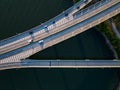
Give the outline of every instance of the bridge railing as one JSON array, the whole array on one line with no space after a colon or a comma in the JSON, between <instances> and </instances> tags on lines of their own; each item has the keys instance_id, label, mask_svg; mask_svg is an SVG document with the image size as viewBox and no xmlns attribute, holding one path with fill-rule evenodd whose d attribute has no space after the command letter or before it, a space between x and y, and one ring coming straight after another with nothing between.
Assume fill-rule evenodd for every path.
<instances>
[{"instance_id":1,"label":"bridge railing","mask_svg":"<svg viewBox=\"0 0 120 90\"><path fill-rule=\"evenodd\" d=\"M92 11L97 9L98 8L99 8L109 2L113 0L102 0L98 2L97 3L90 6L89 7L82 10L75 14L74 15L75 18L79 18L79 17L84 15Z\"/></svg>"},{"instance_id":2,"label":"bridge railing","mask_svg":"<svg viewBox=\"0 0 120 90\"><path fill-rule=\"evenodd\" d=\"M106 4L107 3L108 3L113 0L103 0L98 2L94 5L90 6L89 7L84 9L81 11L80 10L80 14L76 15L74 19L73 20L69 20L68 18L68 22L64 22L64 23L57 27L55 27L52 29L48 31L48 32L51 31L55 31L55 29L64 25L75 20L76 19L81 18L79 17L83 16L92 11L95 10L100 7ZM41 37L47 34L47 32L46 32L40 33L36 32L35 34L34 32L35 38L36 38L40 36L41 34ZM81 14L82 13L84 14ZM44 30L44 29L43 28L43 30ZM98 7L98 6L99 6L99 7Z\"/></svg>"},{"instance_id":3,"label":"bridge railing","mask_svg":"<svg viewBox=\"0 0 120 90\"><path fill-rule=\"evenodd\" d=\"M19 39L19 37L17 38L14 37L19 36L20 36L20 37L26 33L27 33L32 30L33 32L33 30L38 28L42 26L43 26L43 24L45 25L49 23L52 23L53 20L57 20L57 18L62 16L62 18L65 13L69 13L73 10L78 8L76 7L82 4L85 4L84 0L82 0L80 1L71 7L66 10L62 13L56 16L48 21L42 24L31 29L22 33L16 35L6 39L0 41L0 46L2 46L2 45L7 43L7 42L11 42L10 41ZM91 0L88 0L89 3ZM5 40L6 42L4 42Z\"/></svg>"},{"instance_id":4,"label":"bridge railing","mask_svg":"<svg viewBox=\"0 0 120 90\"><path fill-rule=\"evenodd\" d=\"M10 63L0 64L0 70L10 69L25 68L36 68L34 67L39 68L119 68L120 66L120 60L26 60L22 62L16 62Z\"/></svg>"},{"instance_id":5,"label":"bridge railing","mask_svg":"<svg viewBox=\"0 0 120 90\"><path fill-rule=\"evenodd\" d=\"M18 49L4 54L0 56L0 64L10 62L14 62L19 60L23 60L28 57L40 51L41 49L40 45L38 43L34 43L29 45L25 47L23 47Z\"/></svg>"},{"instance_id":6,"label":"bridge railing","mask_svg":"<svg viewBox=\"0 0 120 90\"><path fill-rule=\"evenodd\" d=\"M25 66L29 66L27 67L32 66L45 66L49 67L47 66L52 67L74 67L75 65L75 67L79 66L77 67L82 66L80 67L84 66L86 67L89 66L87 67L92 66L94 67L95 66L102 67L100 66L107 67L107 66L111 67L109 66L113 67L111 66L120 67L120 61L118 60L26 60L20 63L22 64L20 65Z\"/></svg>"},{"instance_id":7,"label":"bridge railing","mask_svg":"<svg viewBox=\"0 0 120 90\"><path fill-rule=\"evenodd\" d=\"M80 16L83 16L84 14L87 14L89 12L93 10L94 7L94 11L96 9L107 3L108 2L112 0L103 0L99 2L94 5L91 6L81 11L80 11L80 14L79 13L75 15L77 16L78 19ZM6 42L0 42L0 46L1 46L1 44L3 45L4 44L7 43L11 41L14 39L14 40L17 40L16 42L10 43L10 44L13 44L21 41L21 40L26 39L27 40L27 37L30 39L31 39L31 36L30 35L26 34L25 33L23 34L24 36L21 35L19 35L19 37L16 38L13 37L14 38L8 39ZM46 34L46 32L43 32L43 33L39 33L39 31L42 31L40 30L37 32L34 33L35 36L33 36L37 38L37 37L39 35L39 36L41 35L44 36L44 34ZM0 47L1 48L8 46L9 44L7 44L1 47ZM20 39L21 38L21 36L23 37L26 35L28 36L22 39ZM59 27L69 22L63 22L64 24L61 25ZM58 28L58 27L56 27L52 29L50 31L53 31L55 28ZM68 20L68 21L73 21L73 20ZM45 29L41 29L45 31ZM98 7L98 6L100 6ZM82 13L82 14L81 13ZM79 16L79 17L78 16ZM75 18L76 19L76 18ZM25 35L24 34L25 34ZM37 34L37 35L36 35ZM18 39L18 40L17 39Z\"/></svg>"},{"instance_id":8,"label":"bridge railing","mask_svg":"<svg viewBox=\"0 0 120 90\"><path fill-rule=\"evenodd\" d=\"M21 35L22 34L18 34L9 38L5 39L0 41L0 47L5 44L14 40L14 41L19 40L20 40L25 37L25 38L29 36L29 34L28 33L24 33ZM17 36L17 37L16 38L16 36Z\"/></svg>"},{"instance_id":9,"label":"bridge railing","mask_svg":"<svg viewBox=\"0 0 120 90\"><path fill-rule=\"evenodd\" d=\"M94 5L91 6L81 11L80 13L83 13L82 15L80 14L79 18L81 16L82 16L87 13L93 10L94 9L90 9L92 8L97 9L94 7L99 7L97 6L101 7L99 6L106 4L106 2L112 1L110 0L103 0L99 2ZM40 34L38 35L44 34L42 35L46 34L46 32L42 33L34 32L34 36L35 35L34 37L36 37L38 36L35 34ZM65 23L59 26L59 27L67 23L69 22L65 22ZM20 38L16 38L16 39L13 37L14 41L15 40ZM57 27L54 28L54 29L50 30L50 31L54 30L55 28L59 28ZM71 21L73 20L69 20L67 21ZM19 42L21 40L16 41ZM44 30L46 29L41 29ZM40 29L39 31L41 31ZM8 42L7 40L6 42ZM16 43L15 41L14 43ZM77 16L78 16L78 15L77 14ZM46 23L46 22L45 21L45 23ZM30 37L30 36L29 35L29 37ZM4 44L4 43L3 42L3 44Z\"/></svg>"},{"instance_id":10,"label":"bridge railing","mask_svg":"<svg viewBox=\"0 0 120 90\"><path fill-rule=\"evenodd\" d=\"M0 54L3 54L12 50L16 50L14 49L22 47L31 43L28 41L33 41L34 43L34 36L36 36L36 31L38 35L39 34L41 33L41 30L42 32L45 31L44 26L45 24L46 26L46 24L50 26L52 23L53 25L53 21L57 21L58 20L59 22L59 19L64 18L64 17L66 13L70 13L74 10L78 8L77 7L83 8L81 7L83 7L91 1L92 0L86 0L88 1L81 0L81 1L71 7L62 13L53 18L46 22L36 27L24 32L19 34L6 39L0 41L0 50L1 48L0 52L2 52ZM30 35L30 32L33 32L34 35ZM15 45L17 45L13 48L12 48L14 44ZM40 29L44 29L42 30ZM22 45L21 43L22 41ZM8 47L10 48L7 48Z\"/></svg>"},{"instance_id":11,"label":"bridge railing","mask_svg":"<svg viewBox=\"0 0 120 90\"><path fill-rule=\"evenodd\" d=\"M94 9L98 8L98 5L100 8L100 6L105 4L110 1L113 1L111 0L103 0L99 2L94 5L91 6L79 12L81 13L78 15L76 13L75 17L77 16L81 17L79 16L82 16L87 13L93 10ZM39 36L41 34L45 34L46 32L42 33L39 33ZM15 39L13 36L14 40L19 39L20 38L17 38ZM67 22L63 24L61 24L63 25L67 23ZM37 33L39 32L36 32L33 34ZM37 37L37 36L38 35L34 36ZM71 19L70 21L72 21ZM54 30L53 28L52 30ZM72 6L72 8L73 8L73 7ZM93 8L93 9L92 10L92 8ZM45 21L45 23L46 23L46 22ZM57 27L56 26L56 28L57 28ZM10 39L10 41L11 41L11 40ZM7 41L6 40L6 42L7 42ZM3 42L3 44L4 44L4 43ZM60 26L61 26L61 25L60 25Z\"/></svg>"}]
</instances>

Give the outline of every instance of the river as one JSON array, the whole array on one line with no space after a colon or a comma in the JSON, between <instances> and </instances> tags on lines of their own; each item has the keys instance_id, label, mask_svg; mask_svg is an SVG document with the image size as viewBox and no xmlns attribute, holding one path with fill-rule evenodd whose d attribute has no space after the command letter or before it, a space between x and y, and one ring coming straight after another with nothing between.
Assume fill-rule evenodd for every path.
<instances>
[{"instance_id":1,"label":"river","mask_svg":"<svg viewBox=\"0 0 120 90\"><path fill-rule=\"evenodd\" d=\"M0 71L0 90L113 90L113 89L116 84L118 78L117 77L117 69L38 69L40 68L36 69L30 68L32 69L19 69ZM13 35L20 33L38 25L46 21L62 12L69 7L73 5L73 1L71 0L19 0L0 0L0 40L4 39ZM115 58L112 51L108 45L107 45L104 37L94 28L91 29L85 32L63 42L47 49L30 57L30 58L35 59L113 59Z\"/></svg>"}]
</instances>

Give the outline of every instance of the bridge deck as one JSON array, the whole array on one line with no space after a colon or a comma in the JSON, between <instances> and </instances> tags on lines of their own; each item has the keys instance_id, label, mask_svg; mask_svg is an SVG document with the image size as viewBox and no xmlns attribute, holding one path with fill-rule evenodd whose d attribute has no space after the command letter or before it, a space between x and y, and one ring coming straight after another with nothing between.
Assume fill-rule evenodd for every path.
<instances>
[{"instance_id":1,"label":"bridge deck","mask_svg":"<svg viewBox=\"0 0 120 90\"><path fill-rule=\"evenodd\" d=\"M86 5L91 1L93 0L89 0L86 2L83 0L81 0L81 1L74 5L73 6L62 13L46 22L38 26L27 31L15 36L9 38L4 40L0 41L0 54L2 54L16 49L24 46L30 44L33 40L33 42L38 40L35 40L36 35L40 35L38 34L47 32L47 28L49 30L55 28L56 28L60 25L66 23L62 21L66 20L66 22L67 22L65 14L67 15L67 13L72 14L74 11L74 13L78 11L78 10L82 8ZM56 24L56 25L54 24L55 22ZM80 8L77 8L78 7Z\"/></svg>"},{"instance_id":2,"label":"bridge deck","mask_svg":"<svg viewBox=\"0 0 120 90\"><path fill-rule=\"evenodd\" d=\"M72 13L72 11L74 11L74 9L69 9L72 10L71 13L70 12L68 16L65 16L65 13L67 13L65 12L59 15L59 17L58 16L57 17L55 17L55 20L54 19L49 20L48 22L45 22L43 25L40 25L40 26L33 28L32 31L29 32L29 34L27 32L28 36L24 37L23 38L11 43L8 43L9 44L3 45L3 46L0 46L0 54L2 54L8 52L9 51L11 51L21 47L30 44L31 42L39 41L40 40L44 38L45 38L51 35L52 35L59 32L62 31L65 29L72 27L73 25L77 24L101 12L104 10L119 2L118 0L103 0L95 4L95 5L93 5L87 8L87 9L80 11L82 13L82 15L81 14L76 14L74 17L71 17L71 13ZM80 5L86 5L87 3L86 4L83 2L81 4L79 3ZM56 19L59 19L59 20L55 21ZM55 23L53 24L53 21L55 21ZM88 0L89 3L91 0ZM60 18L62 16L62 18ZM68 10L68 11L70 11ZM77 5L77 4L76 4ZM68 12L67 12L68 13Z\"/></svg>"},{"instance_id":3,"label":"bridge deck","mask_svg":"<svg viewBox=\"0 0 120 90\"><path fill-rule=\"evenodd\" d=\"M0 64L0 70L10 69L19 68L120 68L120 60L24 60L26 61L18 62L8 63L4 64Z\"/></svg>"},{"instance_id":4,"label":"bridge deck","mask_svg":"<svg viewBox=\"0 0 120 90\"><path fill-rule=\"evenodd\" d=\"M120 3L117 4L110 8L90 18L76 25L75 25L72 27L63 31L53 35L54 36L50 36L42 41L45 41L42 43L38 43L40 42L33 43L27 46L11 52L5 54L1 56L0 57L1 60L0 63L5 63L5 61L8 62L11 58L14 62L14 60L27 58L28 57L46 48L58 43L67 39L75 35L87 30L92 27L108 19L109 18L110 18L119 13L120 13Z\"/></svg>"},{"instance_id":5,"label":"bridge deck","mask_svg":"<svg viewBox=\"0 0 120 90\"><path fill-rule=\"evenodd\" d=\"M72 11L77 10L73 8L71 10L71 8L67 10L68 12L65 11L65 12L50 20L46 22L42 25L39 26L32 29L30 30L33 30L28 33L27 31L27 36L22 38L22 39L17 38L19 39L17 41L6 44L7 45L0 46L0 54L6 53L6 52L14 50L21 47L29 44L33 41L34 42L42 39L47 37L51 35L59 32L64 30L65 29L70 27L87 19L98 13L102 12L101 11L106 9L119 2L118 0L117 1L115 0L103 0L99 2L94 5L91 6L84 10L80 11L82 14L83 15L79 14L81 15L78 14L74 16L74 19L73 16L71 16ZM81 8L85 6L85 5L91 1L92 0L88 0L88 2L86 3L82 2L80 3L81 2L77 3L83 6ZM70 12L67 17L66 15L65 17L65 13L67 13ZM76 5L78 4L74 5L74 8ZM53 21L55 21L54 23L53 25Z\"/></svg>"}]
</instances>

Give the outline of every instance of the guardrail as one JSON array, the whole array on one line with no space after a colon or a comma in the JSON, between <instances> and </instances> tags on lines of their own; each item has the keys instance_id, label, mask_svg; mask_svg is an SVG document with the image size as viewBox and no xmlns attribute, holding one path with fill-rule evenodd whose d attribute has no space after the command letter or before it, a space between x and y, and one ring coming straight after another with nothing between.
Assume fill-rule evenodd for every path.
<instances>
[{"instance_id":1,"label":"guardrail","mask_svg":"<svg viewBox=\"0 0 120 90\"><path fill-rule=\"evenodd\" d=\"M120 1L116 0L104 0L106 1L106 5L103 4L105 3L100 3L104 1L99 1L99 4L102 6L103 6L101 10L101 8L97 8L91 12L89 9L89 12L88 12L84 15L78 17L71 20L68 20L70 21L63 24L60 25L60 26L53 29L49 30L49 33L44 32L42 33L38 33L38 36L36 31L36 35L34 35L35 39L34 37L34 41L38 41L39 40L47 37L51 35L61 31L74 25L75 24L79 23L85 20L86 19L87 19L95 15L108 8L112 6L113 5L114 5ZM98 4L97 2L94 6L93 4L93 7L97 5Z\"/></svg>"},{"instance_id":2,"label":"guardrail","mask_svg":"<svg viewBox=\"0 0 120 90\"><path fill-rule=\"evenodd\" d=\"M10 63L0 64L0 70L12 69L23 68L120 68L120 60L27 60L20 62L16 62Z\"/></svg>"},{"instance_id":3,"label":"guardrail","mask_svg":"<svg viewBox=\"0 0 120 90\"><path fill-rule=\"evenodd\" d=\"M1 41L0 42L0 54L4 54L5 53L16 49L24 46L29 44L34 41L35 43L34 37L36 36L35 33L36 35L36 31L38 35L42 30L41 30L42 28L45 33L45 31L44 27L45 28L44 26L46 25L50 25L49 26L54 23L52 22L54 21L58 21L56 22L60 21L61 18L64 18L66 13L70 13L74 11L75 9L79 10L80 9L89 3L89 2L93 0L86 0L88 1L81 0L81 1L71 7L62 13L53 18L48 21L44 23L43 24L31 29L30 30L19 34L3 40ZM34 33L32 34L34 35L30 35L30 32ZM79 9L77 8L78 6L79 8ZM38 31L36 30L40 30Z\"/></svg>"},{"instance_id":4,"label":"guardrail","mask_svg":"<svg viewBox=\"0 0 120 90\"><path fill-rule=\"evenodd\" d=\"M34 40L33 41L37 41L50 35L56 33L61 30L57 27L56 28L58 28L58 30L54 30L55 28L51 30L49 30L50 33L46 33L47 32L39 33L39 31L35 33L33 33L34 34ZM97 8L94 8L94 10L98 8L98 6L101 7L103 5L113 0L103 0L97 3L95 5L88 7L87 9L89 9L89 12L91 12L89 8L91 8L91 7L97 7ZM22 47L22 46L29 44L29 42L27 42L27 40L23 41L26 42L24 44L21 44L21 46L20 45L18 45L18 48ZM87 12L88 10L86 11L86 9L81 11L81 12L87 12L88 13L88 12ZM65 25L65 24L68 23L67 21L65 24L63 24L58 27ZM6 50L6 51L9 51L13 49L10 49L8 50L8 49L7 50L5 49L4 51ZM31 36L29 36L30 41L32 39ZM73 20L70 20L69 22L72 22ZM15 47L16 50L17 46ZM35 34L38 34L38 35L35 35ZM13 43L11 43L13 45ZM83 18L84 21L84 18ZM3 51L0 51L3 52ZM79 17L80 18L80 16ZM62 29L64 29L62 28ZM82 15L83 16L83 15ZM90 16L90 15L89 15ZM68 26L68 25L67 25ZM41 30L40 30L41 31ZM20 40L19 41L20 41ZM16 42L15 42L16 43ZM8 46L8 45L7 45ZM2 49L1 49L2 50Z\"/></svg>"},{"instance_id":5,"label":"guardrail","mask_svg":"<svg viewBox=\"0 0 120 90\"><path fill-rule=\"evenodd\" d=\"M51 19L44 23L29 30L22 33L19 33L19 34L6 39L0 41L0 46L2 45L1 42L5 42L4 41L8 40L12 41L9 39L15 38L15 36L20 36L18 35L25 34L27 31L27 33L33 29L34 30L37 28L47 24L48 23L52 23L53 19L55 20L56 19L61 16L63 16L63 14L68 13L69 13L74 10L78 8L77 7L83 4L86 4L86 5L93 0L88 0L87 3L83 1L85 0L80 0L80 1L71 7L66 10L60 14ZM83 6L81 7L79 8L81 8L85 7ZM76 7L76 8L75 9L75 7ZM3 44L4 44L5 43L3 43Z\"/></svg>"},{"instance_id":6,"label":"guardrail","mask_svg":"<svg viewBox=\"0 0 120 90\"><path fill-rule=\"evenodd\" d=\"M80 11L75 14L74 15L75 18L77 18L86 14L104 5L107 4L107 3L113 1L111 0L102 0L98 2L97 3L90 6L89 7L84 9Z\"/></svg>"}]
</instances>

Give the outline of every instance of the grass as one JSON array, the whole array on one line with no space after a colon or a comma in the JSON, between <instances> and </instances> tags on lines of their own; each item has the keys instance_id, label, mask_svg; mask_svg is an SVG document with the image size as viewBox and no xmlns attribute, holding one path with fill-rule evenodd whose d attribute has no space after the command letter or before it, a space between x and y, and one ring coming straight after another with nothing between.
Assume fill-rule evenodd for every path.
<instances>
[{"instance_id":1,"label":"grass","mask_svg":"<svg viewBox=\"0 0 120 90\"><path fill-rule=\"evenodd\" d=\"M116 15L118 16L113 17L113 21L114 21L120 33L120 14Z\"/></svg>"}]
</instances>

